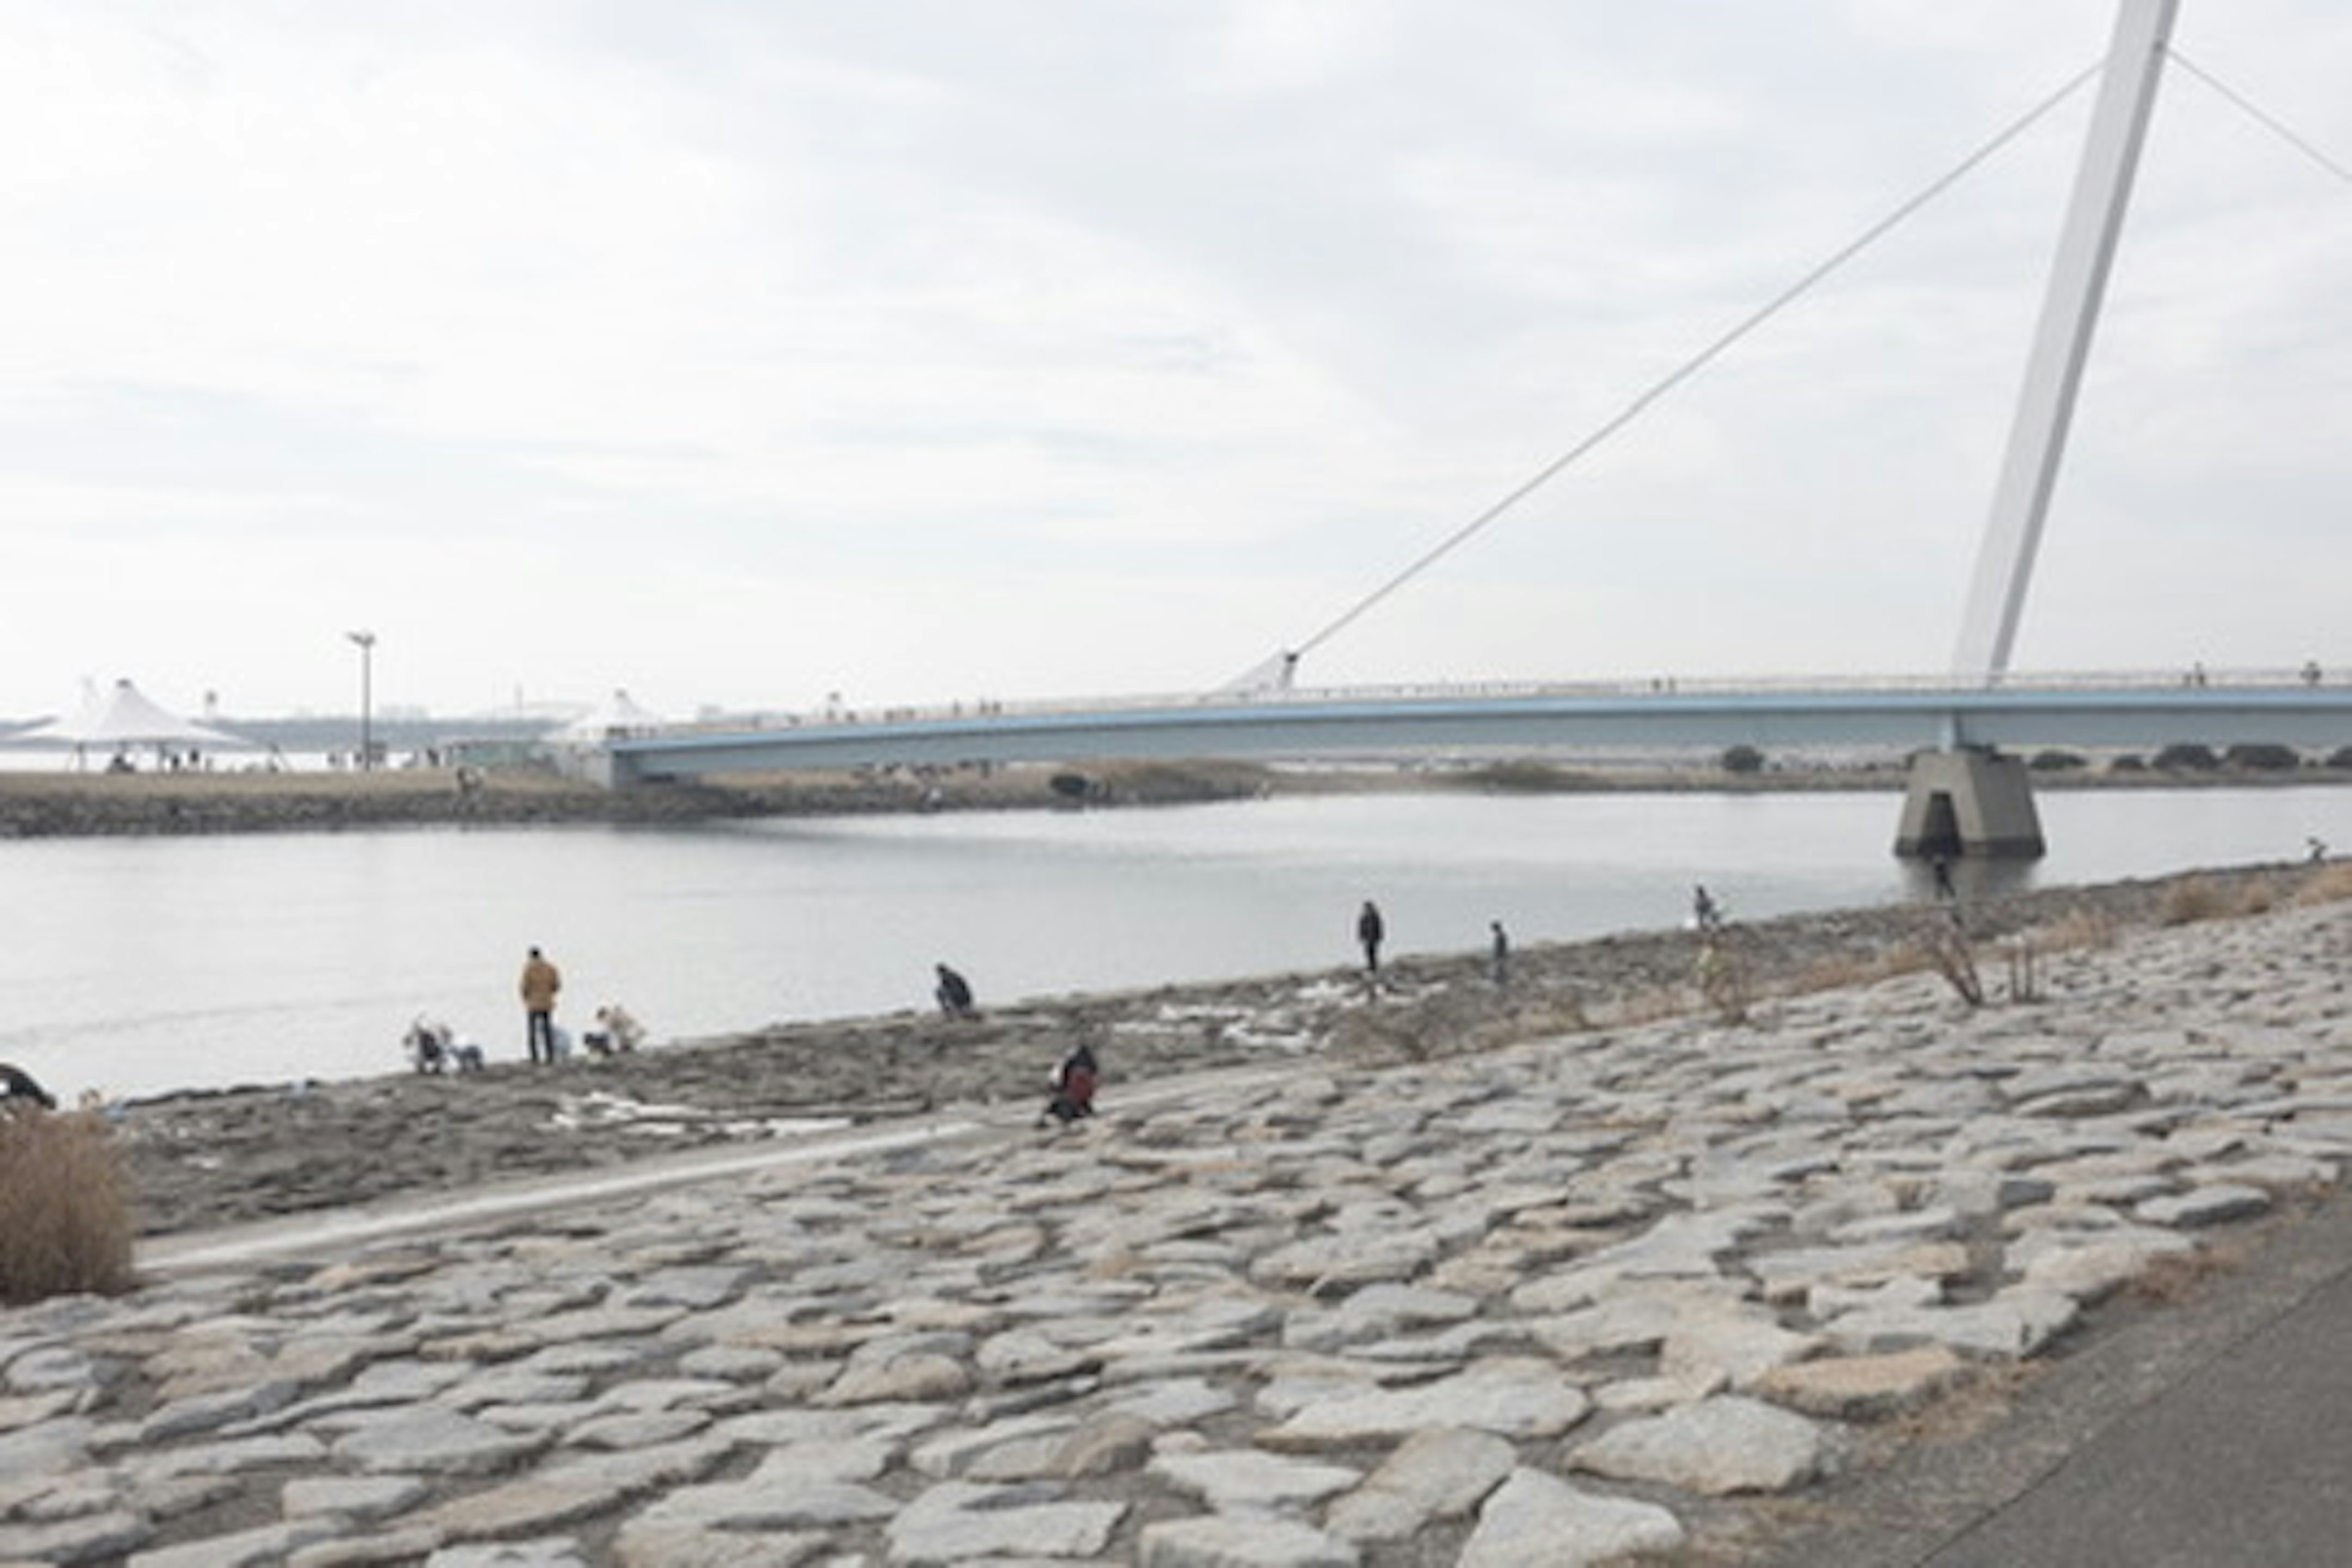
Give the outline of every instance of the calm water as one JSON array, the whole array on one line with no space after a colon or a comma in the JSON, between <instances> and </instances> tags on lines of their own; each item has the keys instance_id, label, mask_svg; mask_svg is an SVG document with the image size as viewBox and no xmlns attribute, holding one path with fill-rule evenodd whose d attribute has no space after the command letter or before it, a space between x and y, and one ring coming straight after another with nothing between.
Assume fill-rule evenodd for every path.
<instances>
[{"instance_id":1,"label":"calm water","mask_svg":"<svg viewBox=\"0 0 2352 1568\"><path fill-rule=\"evenodd\" d=\"M502 1059L524 1054L515 980L526 946L541 944L565 972L563 1022L577 1031L600 1001L624 1000L660 1040L727 1033L774 1021L927 1007L931 963L954 962L990 1000L1337 965L1351 961L1353 911L1367 896L1382 903L1393 952L1469 951L1496 918L1522 942L1677 923L1695 881L1706 881L1736 918L1918 898L1922 889L1889 854L1897 798L1863 795L1361 796L1088 814L1017 813L652 829L457 830L1 843L0 1058L19 1062L62 1096L93 1086L117 1095L397 1070L401 1033L418 1012L441 1015ZM2300 857L2306 835L2352 847L2352 791L2315 789L2049 793L2039 802L2053 852L2029 873L2042 886Z\"/></svg>"}]
</instances>

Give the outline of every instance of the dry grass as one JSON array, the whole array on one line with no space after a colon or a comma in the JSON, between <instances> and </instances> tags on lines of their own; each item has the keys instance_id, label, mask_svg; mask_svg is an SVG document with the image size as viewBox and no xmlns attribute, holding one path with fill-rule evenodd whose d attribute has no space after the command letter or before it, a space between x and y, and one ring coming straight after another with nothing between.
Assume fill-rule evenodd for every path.
<instances>
[{"instance_id":1,"label":"dry grass","mask_svg":"<svg viewBox=\"0 0 2352 1568\"><path fill-rule=\"evenodd\" d=\"M1685 1545L1669 1553L1639 1553L1624 1561L1649 1568L1730 1568L1753 1560L1774 1546L1796 1536L1828 1530L1849 1517L1835 1506L1811 1498L1765 1497L1740 1498L1740 1507L1715 1517L1685 1523L1693 1531Z\"/></svg>"},{"instance_id":2,"label":"dry grass","mask_svg":"<svg viewBox=\"0 0 2352 1568\"><path fill-rule=\"evenodd\" d=\"M1607 1000L1594 1011L1596 1024L1624 1027L1637 1027L1686 1016L1691 1009L1687 998L1674 989L1651 988L1623 994Z\"/></svg>"},{"instance_id":3,"label":"dry grass","mask_svg":"<svg viewBox=\"0 0 2352 1568\"><path fill-rule=\"evenodd\" d=\"M2233 901L2221 885L2204 876L2189 876L2173 884L2166 892L2158 915L2159 924L2176 926L2217 919L2232 912Z\"/></svg>"},{"instance_id":4,"label":"dry grass","mask_svg":"<svg viewBox=\"0 0 2352 1568\"><path fill-rule=\"evenodd\" d=\"M128 1172L105 1122L95 1115L0 1111L0 1300L15 1305L72 1293L119 1294L132 1283L133 1218Z\"/></svg>"},{"instance_id":5,"label":"dry grass","mask_svg":"<svg viewBox=\"0 0 2352 1568\"><path fill-rule=\"evenodd\" d=\"M2090 910L2075 910L2058 920L2023 933L2020 940L2043 953L2109 949L2116 944L2119 931L2116 921L2105 913Z\"/></svg>"},{"instance_id":6,"label":"dry grass","mask_svg":"<svg viewBox=\"0 0 2352 1568\"><path fill-rule=\"evenodd\" d=\"M1695 968L1696 984L1706 1005L1724 1026L1735 1026L1748 1022L1757 992L1747 957L1733 942L1721 940L1704 941Z\"/></svg>"},{"instance_id":7,"label":"dry grass","mask_svg":"<svg viewBox=\"0 0 2352 1568\"><path fill-rule=\"evenodd\" d=\"M1796 973L1785 985L1785 994L1791 995L1856 989L1921 971L1927 964L1925 955L1914 948L1900 948L1871 952L1840 952L1814 959Z\"/></svg>"},{"instance_id":8,"label":"dry grass","mask_svg":"<svg viewBox=\"0 0 2352 1568\"><path fill-rule=\"evenodd\" d=\"M1355 1009L1340 1016L1332 1026L1329 1042L1333 1051L1364 1066L1419 1062L1487 1051L1529 1041L1589 1032L1594 1026L1580 999L1564 991L1516 995L1480 983L1437 989L1409 1002Z\"/></svg>"},{"instance_id":9,"label":"dry grass","mask_svg":"<svg viewBox=\"0 0 2352 1568\"><path fill-rule=\"evenodd\" d=\"M1570 996L1544 998L1511 1008L1497 1028L1487 1030L1487 1037L1497 1046L1591 1032L1594 1026L1581 1001Z\"/></svg>"},{"instance_id":10,"label":"dry grass","mask_svg":"<svg viewBox=\"0 0 2352 1568\"><path fill-rule=\"evenodd\" d=\"M2240 891L2236 913L2244 916L2253 916L2267 913L2284 902L2284 895L2275 879L2267 876L2251 878Z\"/></svg>"},{"instance_id":11,"label":"dry grass","mask_svg":"<svg viewBox=\"0 0 2352 1568\"><path fill-rule=\"evenodd\" d=\"M2352 899L2352 862L2332 862L2313 868L2295 889L2290 901L2298 905L2312 905Z\"/></svg>"},{"instance_id":12,"label":"dry grass","mask_svg":"<svg viewBox=\"0 0 2352 1568\"><path fill-rule=\"evenodd\" d=\"M2235 1273L2244 1266L2244 1253L2240 1247L2209 1246L2191 1252L2159 1255L2126 1287L2130 1297L2152 1304L2175 1305L2191 1298L2213 1277Z\"/></svg>"},{"instance_id":13,"label":"dry grass","mask_svg":"<svg viewBox=\"0 0 2352 1568\"><path fill-rule=\"evenodd\" d=\"M2025 1390L2047 1373L2049 1367L2043 1361L1979 1364L1946 1394L1916 1410L1895 1417L1876 1429L1892 1448L1924 1440L1945 1442L1963 1439L1981 1434L2007 1417Z\"/></svg>"}]
</instances>

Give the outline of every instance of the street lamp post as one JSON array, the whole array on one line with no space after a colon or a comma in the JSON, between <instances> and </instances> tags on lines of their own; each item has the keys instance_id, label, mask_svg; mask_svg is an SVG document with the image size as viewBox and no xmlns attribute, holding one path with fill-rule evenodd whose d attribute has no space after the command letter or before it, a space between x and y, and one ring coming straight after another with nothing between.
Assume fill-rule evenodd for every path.
<instances>
[{"instance_id":1,"label":"street lamp post","mask_svg":"<svg viewBox=\"0 0 2352 1568\"><path fill-rule=\"evenodd\" d=\"M347 631L346 637L361 650L361 689L360 767L362 771L371 770L373 759L372 728L372 656L377 638L373 631Z\"/></svg>"}]
</instances>

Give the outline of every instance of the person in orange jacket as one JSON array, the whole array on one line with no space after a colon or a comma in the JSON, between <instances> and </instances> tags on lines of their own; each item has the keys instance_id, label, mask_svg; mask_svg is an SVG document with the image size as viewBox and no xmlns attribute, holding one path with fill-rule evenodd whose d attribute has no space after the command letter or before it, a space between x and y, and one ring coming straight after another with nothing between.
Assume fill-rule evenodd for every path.
<instances>
[{"instance_id":1,"label":"person in orange jacket","mask_svg":"<svg viewBox=\"0 0 2352 1568\"><path fill-rule=\"evenodd\" d=\"M553 1013L562 982L558 968L535 946L530 948L520 976L520 992L526 1011L527 1046L531 1062L551 1065L557 1060Z\"/></svg>"}]
</instances>

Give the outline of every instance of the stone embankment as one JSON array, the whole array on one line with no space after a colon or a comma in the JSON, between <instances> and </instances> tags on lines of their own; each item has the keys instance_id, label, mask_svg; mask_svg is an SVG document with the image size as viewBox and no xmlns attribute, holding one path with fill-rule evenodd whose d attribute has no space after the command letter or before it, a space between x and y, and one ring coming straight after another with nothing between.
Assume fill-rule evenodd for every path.
<instances>
[{"instance_id":1,"label":"stone embankment","mask_svg":"<svg viewBox=\"0 0 2352 1568\"><path fill-rule=\"evenodd\" d=\"M509 1058L480 1073L434 1079L392 1070L371 1079L169 1095L116 1108L149 1235L434 1191L467 1192L504 1177L569 1173L625 1163L650 1151L734 1144L814 1123L861 1123L953 1107L1034 1100L1047 1068L1079 1038L1093 1043L1119 1083L1335 1054L1354 1065L1454 1054L1702 1007L1688 931L1652 930L1570 943L1528 943L1514 954L1508 988L1488 984L1483 958L1409 954L1388 963L1378 1006L1368 1006L1359 976L1339 969L1026 1001L968 1024L918 1012L771 1026L730 1038L667 1045L617 1058L579 1058L551 1073ZM2007 944L2074 945L2114 931L2297 897L2315 884L2308 869L2282 868L2039 890L1970 906L1968 923L1989 961ZM1738 923L1724 940L1748 987L1760 996L1813 989L1926 962L1922 944L1949 927L1937 908L1884 906Z\"/></svg>"},{"instance_id":2,"label":"stone embankment","mask_svg":"<svg viewBox=\"0 0 2352 1568\"><path fill-rule=\"evenodd\" d=\"M2143 1291L2182 1289L2252 1224L2334 1185L2352 1143L2352 904L2338 901L2041 948L2037 965L1988 976L1989 1005L1971 1007L1933 970L1646 1022L1637 1019L1443 1059L1358 1065L1344 1047L1315 1060L1109 1092L1104 1117L1066 1134L1031 1128L1027 1109L971 1113L968 1131L548 1215L164 1275L121 1300L67 1300L0 1316L0 1562L116 1564L732 1565L1129 1563L1158 1568L1591 1564L1664 1552L1728 1562L1839 1467L1868 1464L1941 1400L1985 1396Z\"/></svg>"}]
</instances>

